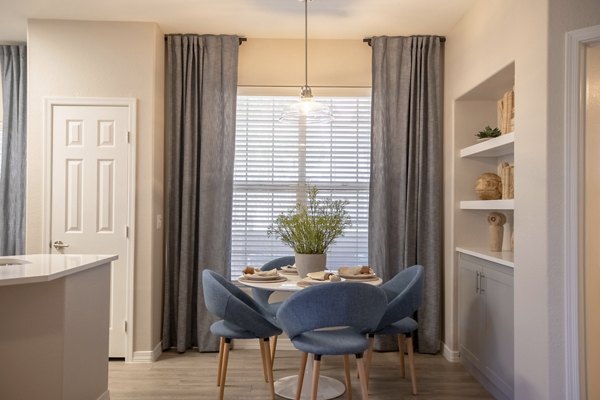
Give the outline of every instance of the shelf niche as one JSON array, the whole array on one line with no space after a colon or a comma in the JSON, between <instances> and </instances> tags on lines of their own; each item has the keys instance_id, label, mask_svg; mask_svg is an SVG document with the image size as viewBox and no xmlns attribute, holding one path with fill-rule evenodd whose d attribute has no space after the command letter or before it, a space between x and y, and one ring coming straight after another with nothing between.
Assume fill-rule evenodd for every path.
<instances>
[{"instance_id":1,"label":"shelf niche","mask_svg":"<svg viewBox=\"0 0 600 400\"><path fill-rule=\"evenodd\" d=\"M491 200L480 200L475 191L476 180L482 173L491 172L500 175L499 166L504 161L514 166L515 131L481 142L477 141L476 134L486 126L497 127L500 123L498 119L498 100L502 98L503 94L512 89L514 85L515 65L511 63L466 93L456 99L454 105L454 153L456 158L454 165L454 199L456 205L454 223L454 243L456 247L483 249L488 247L488 229L487 214L492 211L499 211L506 215L508 223L504 233L505 237L503 249L507 251L514 224L514 213L515 203L514 199ZM515 97L518 103L518 92Z\"/></svg>"}]
</instances>

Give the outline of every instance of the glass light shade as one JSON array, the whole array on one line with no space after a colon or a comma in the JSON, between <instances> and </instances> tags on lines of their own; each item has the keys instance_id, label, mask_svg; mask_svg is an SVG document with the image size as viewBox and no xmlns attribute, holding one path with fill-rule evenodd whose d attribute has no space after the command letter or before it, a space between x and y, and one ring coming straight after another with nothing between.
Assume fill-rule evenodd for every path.
<instances>
[{"instance_id":1,"label":"glass light shade","mask_svg":"<svg viewBox=\"0 0 600 400\"><path fill-rule=\"evenodd\" d=\"M311 124L328 123L332 121L333 119L330 108L324 104L311 99L301 99L299 102L292 104L286 108L279 119L280 122L305 125L303 124Z\"/></svg>"},{"instance_id":2,"label":"glass light shade","mask_svg":"<svg viewBox=\"0 0 600 400\"><path fill-rule=\"evenodd\" d=\"M310 87L304 86L301 90L301 97L299 101L288 106L284 111L278 121L284 123L303 125L312 124L330 123L333 119L333 116L329 107L322 103L318 102L313 99Z\"/></svg>"}]
</instances>

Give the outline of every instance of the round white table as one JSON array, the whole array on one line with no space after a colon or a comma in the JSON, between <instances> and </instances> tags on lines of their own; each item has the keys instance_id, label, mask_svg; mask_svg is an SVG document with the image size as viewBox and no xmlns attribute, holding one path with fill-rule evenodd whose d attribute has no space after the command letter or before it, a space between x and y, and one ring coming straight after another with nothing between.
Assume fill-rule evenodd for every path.
<instances>
[{"instance_id":1,"label":"round white table","mask_svg":"<svg viewBox=\"0 0 600 400\"><path fill-rule=\"evenodd\" d=\"M243 278L242 276L238 277L238 282L246 286L276 291L296 292L311 285L302 285L301 280L297 274L279 272L279 275L286 278L286 280L271 282L267 280L261 281L253 281ZM382 279L378 277L374 277L373 279L346 279L342 278L342 281L358 282L371 284L375 286L378 286L382 284ZM325 282L314 281L313 285L323 285L335 283L335 282Z\"/></svg>"},{"instance_id":2,"label":"round white table","mask_svg":"<svg viewBox=\"0 0 600 400\"><path fill-rule=\"evenodd\" d=\"M297 274L279 272L281 276L288 279L274 282L264 281L251 281L239 276L238 281L243 285L256 288L276 291L295 292L311 285L305 285L301 284L301 280ZM321 375L319 378L319 384L317 398L319 400L328 400L336 398L344 394L346 388L344 383L336 379ZM292 375L278 379L274 384L276 394L281 397L293 400L295 397L298 379L298 375ZM311 355L306 367L305 376L302 388L302 400L310 399L312 380L313 364ZM342 278L342 281L352 281L366 283L378 286L382 284L382 279L378 277L375 279L364 280L356 279L350 279L346 280ZM335 284L335 282L314 282L312 285L320 285Z\"/></svg>"}]
</instances>

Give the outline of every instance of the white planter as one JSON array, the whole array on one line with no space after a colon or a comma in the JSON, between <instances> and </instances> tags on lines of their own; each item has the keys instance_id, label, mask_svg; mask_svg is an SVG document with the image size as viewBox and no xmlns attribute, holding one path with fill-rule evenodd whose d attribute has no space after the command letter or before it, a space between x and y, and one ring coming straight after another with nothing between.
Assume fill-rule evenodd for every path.
<instances>
[{"instance_id":1,"label":"white planter","mask_svg":"<svg viewBox=\"0 0 600 400\"><path fill-rule=\"evenodd\" d=\"M295 264L297 268L300 278L303 278L307 276L307 273L312 272L324 271L326 266L326 254L295 254Z\"/></svg>"}]
</instances>

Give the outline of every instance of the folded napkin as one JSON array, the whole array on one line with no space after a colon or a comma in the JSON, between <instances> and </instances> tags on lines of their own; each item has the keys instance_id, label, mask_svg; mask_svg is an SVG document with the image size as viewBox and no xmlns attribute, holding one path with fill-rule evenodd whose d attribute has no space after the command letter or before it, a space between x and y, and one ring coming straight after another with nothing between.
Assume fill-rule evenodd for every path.
<instances>
[{"instance_id":1,"label":"folded napkin","mask_svg":"<svg viewBox=\"0 0 600 400\"><path fill-rule=\"evenodd\" d=\"M354 267L339 267L338 273L343 277L345 276L358 277L362 276L367 277L373 276L374 274L373 270L367 266L358 266Z\"/></svg>"},{"instance_id":2,"label":"folded napkin","mask_svg":"<svg viewBox=\"0 0 600 400\"><path fill-rule=\"evenodd\" d=\"M276 269L272 269L267 271L263 271L259 268L253 267L246 267L243 271L244 276L245 275L252 275L261 277L265 277L278 276L278 270Z\"/></svg>"},{"instance_id":3,"label":"folded napkin","mask_svg":"<svg viewBox=\"0 0 600 400\"><path fill-rule=\"evenodd\" d=\"M270 269L272 270L264 271L255 271L255 275L264 277L277 276L278 274L278 270L276 269Z\"/></svg>"},{"instance_id":4,"label":"folded napkin","mask_svg":"<svg viewBox=\"0 0 600 400\"><path fill-rule=\"evenodd\" d=\"M333 273L329 272L321 271L317 271L319 272L313 272L307 273L308 277L314 280L323 281L338 281L340 280L338 276Z\"/></svg>"}]
</instances>

